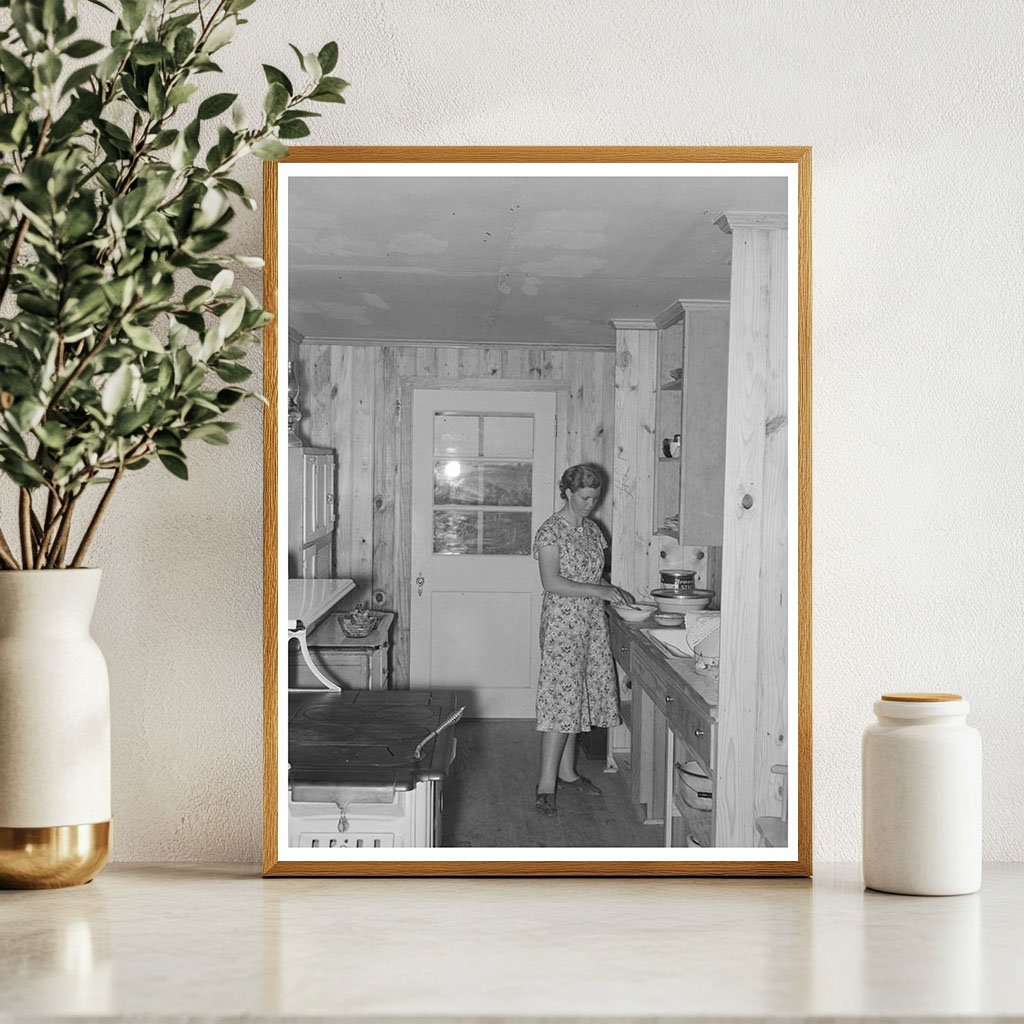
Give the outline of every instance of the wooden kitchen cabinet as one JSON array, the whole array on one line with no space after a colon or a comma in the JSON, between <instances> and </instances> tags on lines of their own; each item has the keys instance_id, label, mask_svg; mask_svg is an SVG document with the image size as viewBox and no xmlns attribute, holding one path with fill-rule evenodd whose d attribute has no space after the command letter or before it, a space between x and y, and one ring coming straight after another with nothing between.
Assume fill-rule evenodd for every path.
<instances>
[{"instance_id":1,"label":"wooden kitchen cabinet","mask_svg":"<svg viewBox=\"0 0 1024 1024\"><path fill-rule=\"evenodd\" d=\"M718 591L723 526L729 324L729 301L680 300L653 319L612 320L616 330L615 456L612 485L613 523L612 582L643 598L660 585L659 569L667 567L695 569L698 588Z\"/></svg>"},{"instance_id":2,"label":"wooden kitchen cabinet","mask_svg":"<svg viewBox=\"0 0 1024 1024\"><path fill-rule=\"evenodd\" d=\"M290 578L330 578L333 573L335 510L335 454L331 449L306 447L290 447L288 451L288 554Z\"/></svg>"}]
</instances>

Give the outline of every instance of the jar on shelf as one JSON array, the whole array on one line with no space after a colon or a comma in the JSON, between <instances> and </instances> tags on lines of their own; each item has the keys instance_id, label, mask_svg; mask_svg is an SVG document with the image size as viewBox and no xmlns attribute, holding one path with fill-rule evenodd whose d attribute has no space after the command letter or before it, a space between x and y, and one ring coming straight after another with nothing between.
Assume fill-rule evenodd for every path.
<instances>
[{"instance_id":1,"label":"jar on shelf","mask_svg":"<svg viewBox=\"0 0 1024 1024\"><path fill-rule=\"evenodd\" d=\"M877 721L865 729L862 748L863 872L866 887L887 892L915 895L959 895L978 891L981 883L981 741L978 732L965 722L970 706L960 695L944 693L889 693L873 704Z\"/></svg>"}]
</instances>

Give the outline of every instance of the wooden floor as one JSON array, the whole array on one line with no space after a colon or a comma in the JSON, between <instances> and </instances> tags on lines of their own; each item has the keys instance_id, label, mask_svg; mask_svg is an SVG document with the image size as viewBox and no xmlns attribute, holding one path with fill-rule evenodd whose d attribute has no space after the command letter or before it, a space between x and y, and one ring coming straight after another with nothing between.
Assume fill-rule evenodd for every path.
<instances>
[{"instance_id":1,"label":"wooden floor","mask_svg":"<svg viewBox=\"0 0 1024 1024\"><path fill-rule=\"evenodd\" d=\"M615 847L658 847L664 842L662 825L644 826L637 821L628 799L628 774L604 774L604 761L586 761L581 754L576 767L606 793L600 799L561 789L557 795L558 815L546 818L533 807L539 764L540 738L533 720L492 719L462 721L456 726L457 756L444 790L443 843L445 847L535 847L558 848Z\"/></svg>"}]
</instances>

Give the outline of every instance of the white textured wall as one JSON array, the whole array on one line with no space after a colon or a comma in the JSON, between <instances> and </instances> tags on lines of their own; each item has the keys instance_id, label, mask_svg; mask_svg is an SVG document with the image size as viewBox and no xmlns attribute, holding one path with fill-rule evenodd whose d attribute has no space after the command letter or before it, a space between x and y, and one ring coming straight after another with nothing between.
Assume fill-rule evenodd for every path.
<instances>
[{"instance_id":1,"label":"white textured wall","mask_svg":"<svg viewBox=\"0 0 1024 1024\"><path fill-rule=\"evenodd\" d=\"M1024 859L1024 684L1021 393L1024 382L1021 213L1022 9L1019 3L638 2L588 0L475 2L259 0L225 59L224 87L255 98L263 60L289 67L288 40L308 50L333 37L342 45L341 74L353 82L348 106L328 109L309 142L328 144L808 144L814 147L814 650L816 858L823 861L859 857L859 738L874 696L886 689L955 689L969 696L985 743L987 857ZM96 633L108 656L113 679L116 859L258 859L260 838L261 701L260 426L254 407L231 448L197 451L188 486L154 469L130 481L93 560L107 569ZM237 249L259 251L260 222L253 216L239 224Z\"/></svg>"}]
</instances>

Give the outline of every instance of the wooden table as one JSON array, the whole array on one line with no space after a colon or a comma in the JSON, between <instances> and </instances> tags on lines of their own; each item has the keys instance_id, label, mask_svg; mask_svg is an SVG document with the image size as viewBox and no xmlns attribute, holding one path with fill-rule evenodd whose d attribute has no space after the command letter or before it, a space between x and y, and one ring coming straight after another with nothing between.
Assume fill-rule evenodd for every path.
<instances>
[{"instance_id":1,"label":"wooden table","mask_svg":"<svg viewBox=\"0 0 1024 1024\"><path fill-rule=\"evenodd\" d=\"M353 638L344 633L340 620L342 613L328 614L306 638L311 656L328 677L344 688L368 689L376 691L385 690L389 687L390 630L395 617L393 613L377 613L379 617L375 628L364 638ZM290 675L289 686L295 688L322 688L302 660L299 652L295 651L290 655Z\"/></svg>"}]
</instances>

